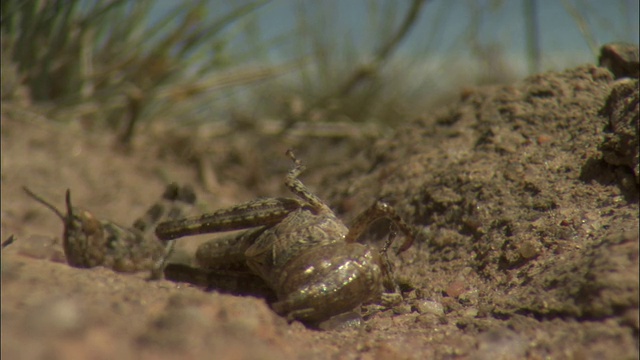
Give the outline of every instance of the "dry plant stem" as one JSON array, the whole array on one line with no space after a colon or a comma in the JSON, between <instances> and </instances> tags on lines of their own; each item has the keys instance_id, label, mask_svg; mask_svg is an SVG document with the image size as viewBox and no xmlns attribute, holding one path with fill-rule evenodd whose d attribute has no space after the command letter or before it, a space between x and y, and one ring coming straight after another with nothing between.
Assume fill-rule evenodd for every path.
<instances>
[{"instance_id":1,"label":"dry plant stem","mask_svg":"<svg viewBox=\"0 0 640 360\"><path fill-rule=\"evenodd\" d=\"M386 41L374 55L373 60L369 63L358 66L353 72L342 84L338 86L335 92L321 98L313 104L305 109L304 113L295 118L305 118L315 109L323 107L331 99L348 97L362 82L374 77L379 73L382 66L387 62L389 58L416 23L422 10L428 1L426 0L413 0L412 5L398 31Z\"/></svg>"},{"instance_id":2,"label":"dry plant stem","mask_svg":"<svg viewBox=\"0 0 640 360\"><path fill-rule=\"evenodd\" d=\"M541 66L540 34L538 15L538 7L535 0L525 0L524 5L524 16L525 22L527 51L528 55L529 73L532 74L540 72Z\"/></svg>"},{"instance_id":3,"label":"dry plant stem","mask_svg":"<svg viewBox=\"0 0 640 360\"><path fill-rule=\"evenodd\" d=\"M428 0L414 0L402 24L396 33L390 38L383 45L374 56L373 62L360 66L339 89L334 96L340 98L349 96L353 90L363 81L373 77L379 72L382 66L389 58L409 32L411 28L415 25L424 6Z\"/></svg>"},{"instance_id":4,"label":"dry plant stem","mask_svg":"<svg viewBox=\"0 0 640 360\"><path fill-rule=\"evenodd\" d=\"M576 23L584 39L594 55L598 53L599 46L597 41L591 30L589 25L586 19L580 12L580 10L569 1L565 0L561 0L560 2Z\"/></svg>"}]
</instances>

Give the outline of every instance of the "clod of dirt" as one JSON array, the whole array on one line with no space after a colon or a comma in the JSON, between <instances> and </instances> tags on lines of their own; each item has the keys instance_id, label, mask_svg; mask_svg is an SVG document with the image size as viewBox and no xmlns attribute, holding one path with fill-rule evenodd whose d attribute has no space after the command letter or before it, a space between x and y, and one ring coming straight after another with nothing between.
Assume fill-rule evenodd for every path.
<instances>
[{"instance_id":1,"label":"clod of dirt","mask_svg":"<svg viewBox=\"0 0 640 360\"><path fill-rule=\"evenodd\" d=\"M639 252L638 235L638 229L628 228L623 233L613 234L606 238L598 247L591 250L585 257L588 261L586 265L588 269L585 275L585 280L576 296L576 301L585 317L594 318L604 318L623 314L630 309L636 309L640 306L639 297L640 270L638 256Z\"/></svg>"},{"instance_id":2,"label":"clod of dirt","mask_svg":"<svg viewBox=\"0 0 640 360\"><path fill-rule=\"evenodd\" d=\"M528 320L517 330L513 341L474 340L491 343L486 348L503 348L523 354L560 351L568 341L576 344L566 353L606 354L608 344L621 344L614 353L637 356L637 346L632 339L637 332L637 321L630 320L638 306L638 234L627 231L638 227L638 188L634 180L638 167L638 80L614 80L611 72L603 67L583 66L562 72L533 75L519 84L466 91L459 102L416 120L363 152L368 167L348 164L326 178L325 186L330 189L330 202L339 204L348 199L351 213L358 213L358 208L372 199L381 198L394 205L403 216L424 229L426 235L395 269L433 300L442 295L446 322L454 324L464 333L480 333L493 329L503 333L502 321L510 322L524 315ZM551 331L564 342L548 338L528 349L537 331ZM420 323L436 326L437 322L419 316ZM594 333L601 337L594 342L585 341ZM590 321L588 325L573 325L575 321ZM546 325L554 320L555 331Z\"/></svg>"},{"instance_id":3,"label":"clod of dirt","mask_svg":"<svg viewBox=\"0 0 640 360\"><path fill-rule=\"evenodd\" d=\"M624 166L631 170L635 178L636 185L640 182L639 148L640 108L640 102L639 83L637 79L635 80L621 80L615 84L603 110L604 114L609 120L608 132L605 137L601 147L603 154L604 160L608 163L615 166Z\"/></svg>"},{"instance_id":4,"label":"clod of dirt","mask_svg":"<svg viewBox=\"0 0 640 360\"><path fill-rule=\"evenodd\" d=\"M616 79L623 77L629 77L637 79L640 75L640 58L639 49L637 45L625 43L612 43L602 46L599 59L599 65L608 68L614 75Z\"/></svg>"},{"instance_id":5,"label":"clod of dirt","mask_svg":"<svg viewBox=\"0 0 640 360\"><path fill-rule=\"evenodd\" d=\"M444 315L444 311L441 303L435 301L425 300L418 300L415 304L416 310L421 314L432 314L438 316Z\"/></svg>"}]
</instances>

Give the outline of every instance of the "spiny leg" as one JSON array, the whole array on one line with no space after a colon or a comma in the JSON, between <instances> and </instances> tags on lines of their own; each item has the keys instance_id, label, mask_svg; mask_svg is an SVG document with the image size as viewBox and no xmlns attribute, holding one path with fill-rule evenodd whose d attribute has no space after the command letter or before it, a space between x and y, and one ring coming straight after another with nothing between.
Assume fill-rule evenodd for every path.
<instances>
[{"instance_id":1,"label":"spiny leg","mask_svg":"<svg viewBox=\"0 0 640 360\"><path fill-rule=\"evenodd\" d=\"M390 219L397 228L405 234L406 238L405 242L401 245L397 251L398 254L408 249L414 241L415 235L413 230L397 213L393 207L381 201L376 201L373 205L358 216L350 227L349 233L345 237L345 242L355 242L359 237L373 222L381 218L386 217ZM396 230L392 229L380 251L381 261L381 269L383 273L383 284L388 293L382 295L385 297L395 298L399 292L399 288L392 275L392 265L387 253L388 250L396 236ZM388 299L383 299L384 302L388 302Z\"/></svg>"},{"instance_id":2,"label":"spiny leg","mask_svg":"<svg viewBox=\"0 0 640 360\"><path fill-rule=\"evenodd\" d=\"M332 213L331 209L318 197L309 190L298 178L299 176L306 168L295 156L292 150L290 149L285 153L294 161L294 168L291 169L287 175L285 180L285 184L289 189L292 192L305 201L316 213Z\"/></svg>"},{"instance_id":3,"label":"spiny leg","mask_svg":"<svg viewBox=\"0 0 640 360\"><path fill-rule=\"evenodd\" d=\"M300 200L287 198L269 198L267 199L255 200L228 208L219 210L209 214L160 223L156 229L156 234L158 238L164 241L176 239L184 236L208 233L238 230L254 227L271 225L279 222L292 212L304 206Z\"/></svg>"},{"instance_id":4,"label":"spiny leg","mask_svg":"<svg viewBox=\"0 0 640 360\"><path fill-rule=\"evenodd\" d=\"M297 199L285 198L272 198L255 200L226 209L221 209L210 214L160 223L156 229L156 235L162 240L166 241L189 235L245 229L253 227L273 225L281 221L292 212L303 207L310 207L317 212L331 212L330 208L322 202L319 198L309 191L297 177L306 169L295 157L292 151L288 149L287 154L294 162L295 166L288 174L285 180L286 186L304 202Z\"/></svg>"},{"instance_id":5,"label":"spiny leg","mask_svg":"<svg viewBox=\"0 0 640 360\"><path fill-rule=\"evenodd\" d=\"M371 224L375 221L383 217L387 217L397 226L399 230L405 234L406 239L402 245L398 248L397 252L398 254L408 249L413 244L415 237L413 229L399 216L394 208L384 202L376 201L373 205L358 216L350 227L349 233L345 237L345 242L355 242L358 238L367 228ZM385 254L393 241L395 236L389 236L380 252Z\"/></svg>"},{"instance_id":6,"label":"spiny leg","mask_svg":"<svg viewBox=\"0 0 640 360\"><path fill-rule=\"evenodd\" d=\"M195 260L199 267L208 269L227 270L233 270L250 272L247 262L246 252L265 231L268 227L260 227L238 233L230 234L207 241L199 245L195 254Z\"/></svg>"}]
</instances>

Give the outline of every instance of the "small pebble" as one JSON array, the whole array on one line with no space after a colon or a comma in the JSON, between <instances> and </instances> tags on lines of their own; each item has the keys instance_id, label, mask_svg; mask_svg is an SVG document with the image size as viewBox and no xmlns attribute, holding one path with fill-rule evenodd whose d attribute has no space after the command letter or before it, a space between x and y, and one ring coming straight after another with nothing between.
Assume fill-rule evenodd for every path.
<instances>
[{"instance_id":1,"label":"small pebble","mask_svg":"<svg viewBox=\"0 0 640 360\"><path fill-rule=\"evenodd\" d=\"M478 309L473 307L472 307L465 309L462 314L463 317L472 318L473 318L477 317L478 313Z\"/></svg>"},{"instance_id":2,"label":"small pebble","mask_svg":"<svg viewBox=\"0 0 640 360\"><path fill-rule=\"evenodd\" d=\"M530 241L525 241L519 248L518 250L521 257L528 260L533 258L537 256L538 255L538 251L534 242Z\"/></svg>"},{"instance_id":3,"label":"small pebble","mask_svg":"<svg viewBox=\"0 0 640 360\"><path fill-rule=\"evenodd\" d=\"M415 304L417 311L421 314L431 314L435 315L440 316L444 315L444 308L442 304L438 302L429 300L418 300Z\"/></svg>"},{"instance_id":4,"label":"small pebble","mask_svg":"<svg viewBox=\"0 0 640 360\"><path fill-rule=\"evenodd\" d=\"M412 310L411 306L408 304L402 304L393 307L393 313L397 315L409 314Z\"/></svg>"},{"instance_id":5,"label":"small pebble","mask_svg":"<svg viewBox=\"0 0 640 360\"><path fill-rule=\"evenodd\" d=\"M538 136L536 140L539 145L541 145L549 142L552 141L552 137L548 135L544 134L542 134Z\"/></svg>"},{"instance_id":6,"label":"small pebble","mask_svg":"<svg viewBox=\"0 0 640 360\"><path fill-rule=\"evenodd\" d=\"M330 331L328 330L339 331L357 328L362 325L362 319L361 315L353 311L338 315L331 317L331 318L320 323L318 326L321 330Z\"/></svg>"},{"instance_id":7,"label":"small pebble","mask_svg":"<svg viewBox=\"0 0 640 360\"><path fill-rule=\"evenodd\" d=\"M466 291L464 282L459 281L453 281L453 282L449 284L449 285L445 291L446 292L448 296L455 298L459 297L462 294Z\"/></svg>"}]
</instances>

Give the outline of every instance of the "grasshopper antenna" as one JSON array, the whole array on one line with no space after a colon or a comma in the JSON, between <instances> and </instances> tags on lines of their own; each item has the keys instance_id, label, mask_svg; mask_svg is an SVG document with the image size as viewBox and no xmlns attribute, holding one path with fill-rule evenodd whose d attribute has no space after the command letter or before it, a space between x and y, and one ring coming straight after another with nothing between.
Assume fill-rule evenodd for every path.
<instances>
[{"instance_id":1,"label":"grasshopper antenna","mask_svg":"<svg viewBox=\"0 0 640 360\"><path fill-rule=\"evenodd\" d=\"M71 200L70 189L67 189L66 192L65 197L67 209L67 219L72 219L73 217L73 213L72 209Z\"/></svg>"},{"instance_id":2,"label":"grasshopper antenna","mask_svg":"<svg viewBox=\"0 0 640 360\"><path fill-rule=\"evenodd\" d=\"M54 212L63 222L66 222L66 217L54 206L50 203L34 193L30 189L25 186L22 187L25 193L38 202ZM68 189L67 191L67 202L68 212L70 216L72 214L70 204L70 194Z\"/></svg>"}]
</instances>

